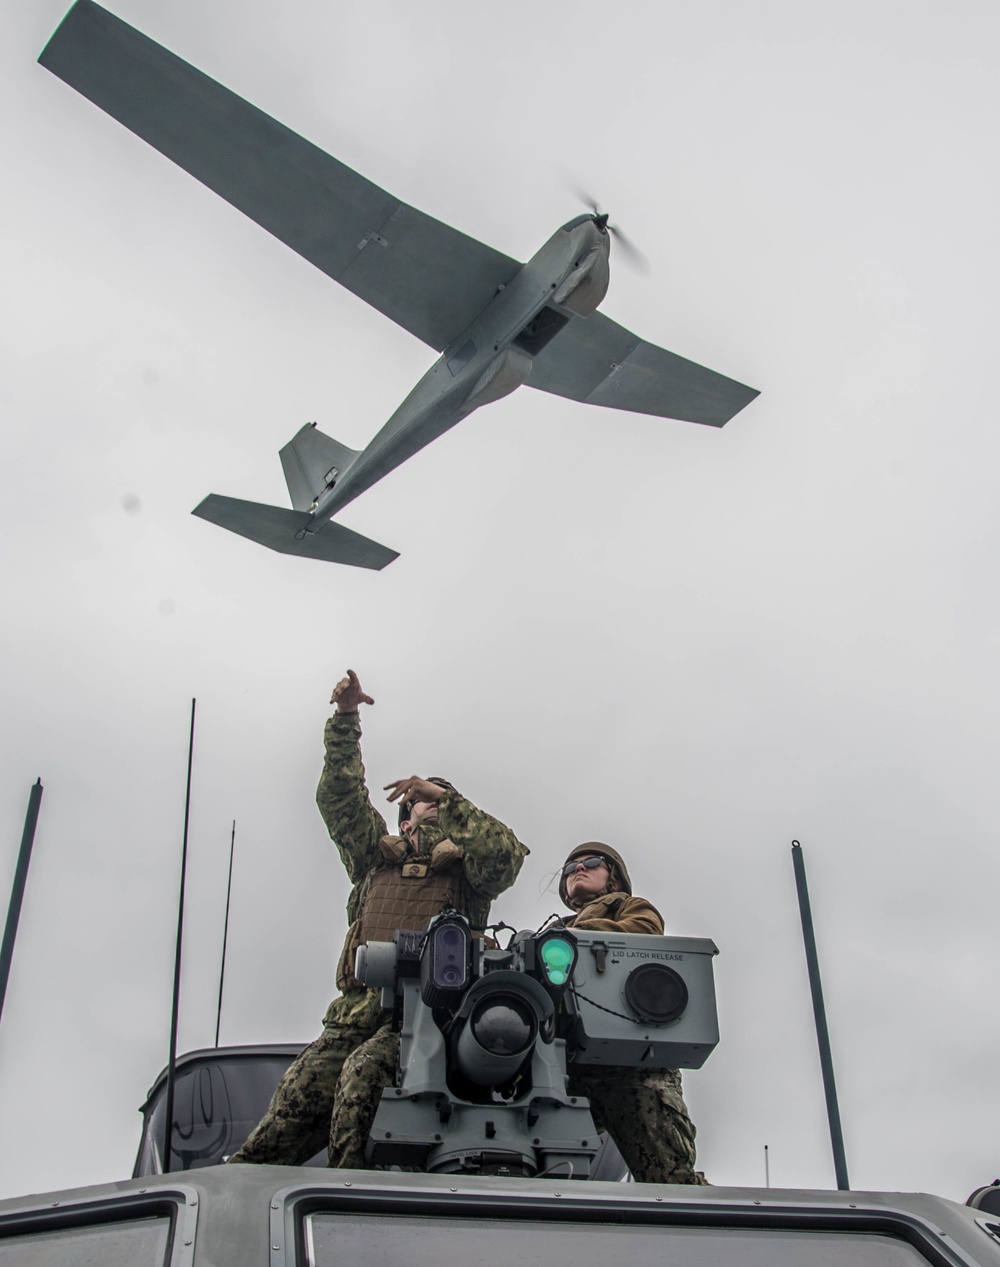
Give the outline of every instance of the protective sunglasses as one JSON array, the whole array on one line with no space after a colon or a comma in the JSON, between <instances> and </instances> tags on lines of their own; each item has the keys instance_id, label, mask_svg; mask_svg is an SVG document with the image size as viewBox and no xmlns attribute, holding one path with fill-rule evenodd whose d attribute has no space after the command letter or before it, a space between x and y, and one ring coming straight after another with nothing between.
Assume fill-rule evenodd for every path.
<instances>
[{"instance_id":1,"label":"protective sunglasses","mask_svg":"<svg viewBox=\"0 0 1000 1267\"><path fill-rule=\"evenodd\" d=\"M581 864L588 870L592 870L602 865L608 866L607 860L599 856L591 856L589 857L576 859L566 864L562 870L562 876L567 877L575 871Z\"/></svg>"}]
</instances>

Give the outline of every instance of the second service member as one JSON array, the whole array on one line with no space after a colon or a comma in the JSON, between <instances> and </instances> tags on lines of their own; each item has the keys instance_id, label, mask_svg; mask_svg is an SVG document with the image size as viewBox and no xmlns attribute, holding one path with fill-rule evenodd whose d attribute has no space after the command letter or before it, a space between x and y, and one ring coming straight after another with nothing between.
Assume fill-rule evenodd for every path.
<instances>
[{"instance_id":1,"label":"second service member","mask_svg":"<svg viewBox=\"0 0 1000 1267\"><path fill-rule=\"evenodd\" d=\"M683 1099L680 1074L677 1070L605 1066L574 1070L569 1079L568 1093L588 1098L597 1129L609 1132L636 1181L681 1184L705 1184L704 1176L696 1169L695 1130ZM559 895L573 913L560 921L568 927L598 931L660 935L665 931L660 912L644 898L634 896L628 870L618 851L600 842L587 842L572 850L560 872ZM365 1150L383 1088L394 1086L400 1039L389 1021L346 1060L334 1107L330 1138L330 1165L346 1168L366 1168Z\"/></svg>"}]
</instances>

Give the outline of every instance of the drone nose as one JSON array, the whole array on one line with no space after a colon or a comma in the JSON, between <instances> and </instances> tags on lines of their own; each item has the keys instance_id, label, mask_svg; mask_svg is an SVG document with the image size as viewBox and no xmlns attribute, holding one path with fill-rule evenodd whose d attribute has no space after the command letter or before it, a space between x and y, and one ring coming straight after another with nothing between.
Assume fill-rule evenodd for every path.
<instances>
[{"instance_id":1,"label":"drone nose","mask_svg":"<svg viewBox=\"0 0 1000 1267\"><path fill-rule=\"evenodd\" d=\"M599 215L595 214L593 218L594 223L600 232L606 232L609 219L609 213L603 213Z\"/></svg>"}]
</instances>

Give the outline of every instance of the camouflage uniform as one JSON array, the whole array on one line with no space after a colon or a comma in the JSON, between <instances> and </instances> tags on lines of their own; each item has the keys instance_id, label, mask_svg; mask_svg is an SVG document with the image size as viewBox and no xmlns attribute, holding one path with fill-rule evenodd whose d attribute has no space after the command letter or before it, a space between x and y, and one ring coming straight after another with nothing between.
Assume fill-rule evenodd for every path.
<instances>
[{"instance_id":1,"label":"camouflage uniform","mask_svg":"<svg viewBox=\"0 0 1000 1267\"><path fill-rule=\"evenodd\" d=\"M569 1093L588 1098L597 1127L610 1133L636 1181L684 1184L706 1184L703 1174L695 1169L695 1131L683 1099L679 1071L602 1067L573 1072L568 1084ZM335 1102L330 1137L330 1164L345 1168L365 1168L365 1149L383 1089L395 1084L400 1039L387 1021L375 1034L352 1053L345 1062ZM651 903L628 892L613 892L594 897L564 921L567 926L594 930L658 935L664 932L663 918ZM628 874L620 857L606 846L587 847L573 852L582 856L592 853L613 855L629 889ZM564 882L559 889L564 900L569 904Z\"/></svg>"},{"instance_id":2,"label":"camouflage uniform","mask_svg":"<svg viewBox=\"0 0 1000 1267\"><path fill-rule=\"evenodd\" d=\"M333 1107L330 1129L329 1166L353 1169L366 1169L365 1150L384 1088L395 1086L400 1044L399 1035L387 1021L375 1034L364 1042L345 1060Z\"/></svg>"},{"instance_id":3,"label":"camouflage uniform","mask_svg":"<svg viewBox=\"0 0 1000 1267\"><path fill-rule=\"evenodd\" d=\"M285 1074L264 1117L230 1162L301 1165L327 1144L335 1095L345 1060L386 1022L390 1014L380 1006L380 991L364 989L353 976L353 951L370 892L386 868L397 865L406 843L387 835L385 819L373 808L366 789L359 742L362 729L356 713L336 713L326 722L324 767L317 790L317 804L353 885L346 909L351 926L341 958L337 984L343 993L331 1003L324 1017L322 1034L304 1049ZM528 851L507 827L470 803L454 789L447 789L437 803L437 821L419 827L420 855L430 855L440 845L452 866L451 900L476 929L485 927L492 900L512 884Z\"/></svg>"}]
</instances>

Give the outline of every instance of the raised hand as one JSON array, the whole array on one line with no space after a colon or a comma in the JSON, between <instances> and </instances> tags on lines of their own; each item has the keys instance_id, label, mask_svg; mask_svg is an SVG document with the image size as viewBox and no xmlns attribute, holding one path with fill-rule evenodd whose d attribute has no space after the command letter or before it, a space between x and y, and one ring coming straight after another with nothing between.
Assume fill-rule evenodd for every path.
<instances>
[{"instance_id":1,"label":"raised hand","mask_svg":"<svg viewBox=\"0 0 1000 1267\"><path fill-rule=\"evenodd\" d=\"M360 703L374 705L374 699L364 692L355 671L349 668L345 677L340 680L334 688L331 696L330 703L335 704L339 713L358 713Z\"/></svg>"},{"instance_id":2,"label":"raised hand","mask_svg":"<svg viewBox=\"0 0 1000 1267\"><path fill-rule=\"evenodd\" d=\"M387 799L391 802L398 800L411 805L416 802L437 803L448 789L417 776L410 776L409 778L396 780L383 788L391 793Z\"/></svg>"}]
</instances>

